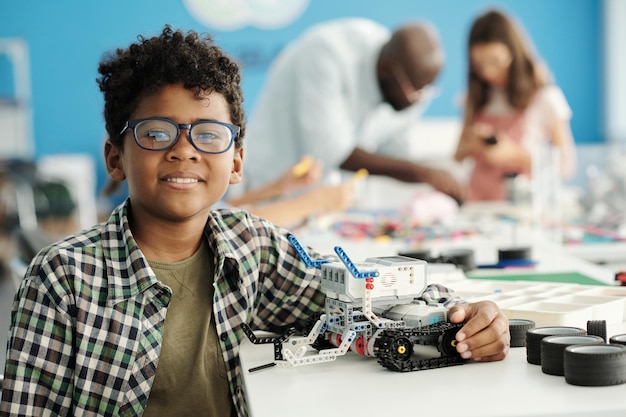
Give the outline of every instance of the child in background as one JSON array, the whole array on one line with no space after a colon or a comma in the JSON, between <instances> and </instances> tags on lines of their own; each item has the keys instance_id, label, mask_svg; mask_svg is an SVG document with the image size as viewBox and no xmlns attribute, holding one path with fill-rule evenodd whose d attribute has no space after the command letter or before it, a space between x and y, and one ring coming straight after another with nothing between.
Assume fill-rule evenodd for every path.
<instances>
[{"instance_id":1,"label":"child in background","mask_svg":"<svg viewBox=\"0 0 626 417\"><path fill-rule=\"evenodd\" d=\"M243 337L242 323L277 333L286 326L306 322L323 310L324 295L320 287L320 269L308 268L288 241L288 231L239 209L213 209L231 184L239 183L242 174L244 126L240 69L209 37L165 27L159 37L139 37L137 42L104 57L99 66L99 86L104 95L104 114L108 138L103 149L109 177L116 182L127 181L129 198L115 209L107 221L44 248L32 261L16 295L12 313L0 411L2 416L247 416L238 347ZM446 302L452 323L465 323L456 336L461 357L484 361L501 360L508 354L510 337L506 317L493 302L463 303L445 288L434 284L427 287L421 297L427 302Z\"/></svg>"},{"instance_id":2,"label":"child in background","mask_svg":"<svg viewBox=\"0 0 626 417\"><path fill-rule=\"evenodd\" d=\"M470 201L502 200L506 198L505 181L506 176L531 173L533 151L546 140L560 152L561 176L565 178L573 174L575 154L574 143L569 124L571 110L561 89L551 82L549 71L533 54L529 40L525 40L521 31L509 16L499 11L487 11L475 20L470 30L468 46L469 62L468 86L464 110L464 123L454 158L459 162L471 157L474 161L474 167L469 180L466 198Z\"/></svg>"}]
</instances>

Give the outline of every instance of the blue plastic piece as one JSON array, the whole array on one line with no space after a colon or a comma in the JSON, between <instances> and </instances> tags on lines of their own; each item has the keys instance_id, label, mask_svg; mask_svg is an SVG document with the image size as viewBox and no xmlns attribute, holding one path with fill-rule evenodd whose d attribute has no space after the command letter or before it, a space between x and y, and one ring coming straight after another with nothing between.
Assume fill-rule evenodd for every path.
<instances>
[{"instance_id":1,"label":"blue plastic piece","mask_svg":"<svg viewBox=\"0 0 626 417\"><path fill-rule=\"evenodd\" d=\"M317 260L313 260L308 253L300 243L295 236L290 234L288 238L290 242L294 248L298 253L303 261L304 261L306 266L310 268L312 267L320 269L322 264L330 262L325 259Z\"/></svg>"},{"instance_id":2,"label":"blue plastic piece","mask_svg":"<svg viewBox=\"0 0 626 417\"><path fill-rule=\"evenodd\" d=\"M359 271L355 264L351 260L345 252L340 246L335 246L334 250L344 264L348 270L355 278L359 279L370 278L374 278L379 276L379 272L377 270L365 271Z\"/></svg>"},{"instance_id":3,"label":"blue plastic piece","mask_svg":"<svg viewBox=\"0 0 626 417\"><path fill-rule=\"evenodd\" d=\"M537 266L537 262L532 260L526 259L512 259L510 260L502 260L494 264L485 264L477 265L477 268L482 269L496 269L513 268L520 267L518 268L529 267Z\"/></svg>"}]
</instances>

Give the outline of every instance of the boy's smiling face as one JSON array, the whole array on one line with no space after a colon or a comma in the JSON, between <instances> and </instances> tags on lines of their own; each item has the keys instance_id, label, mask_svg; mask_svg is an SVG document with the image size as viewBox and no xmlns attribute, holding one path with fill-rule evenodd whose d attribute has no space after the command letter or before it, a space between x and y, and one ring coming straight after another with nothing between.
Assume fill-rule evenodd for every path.
<instances>
[{"instance_id":1,"label":"boy's smiling face","mask_svg":"<svg viewBox=\"0 0 626 417\"><path fill-rule=\"evenodd\" d=\"M177 222L200 216L206 219L211 206L221 199L225 193L229 184L236 184L241 180L243 149L235 149L235 144L226 152L219 154L208 154L195 149L188 139L189 130L180 129L180 137L173 147L167 150L153 151L140 148L135 142L131 128L124 133L124 145L122 150L116 148L109 143L105 147L105 157L109 174L113 180L120 181L126 179L131 200L134 220L152 218ZM229 105L221 94L217 93L196 97L193 90L186 89L180 85L170 85L162 88L156 94L144 97L130 119L157 117L167 118L179 124L189 124L202 120L214 120L231 123Z\"/></svg>"}]
</instances>

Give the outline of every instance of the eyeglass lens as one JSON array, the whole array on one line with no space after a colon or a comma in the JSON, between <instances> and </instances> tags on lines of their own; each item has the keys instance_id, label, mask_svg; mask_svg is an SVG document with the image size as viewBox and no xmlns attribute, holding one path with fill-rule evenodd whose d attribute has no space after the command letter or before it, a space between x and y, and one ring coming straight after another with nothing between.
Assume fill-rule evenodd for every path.
<instances>
[{"instance_id":1,"label":"eyeglass lens","mask_svg":"<svg viewBox=\"0 0 626 417\"><path fill-rule=\"evenodd\" d=\"M145 149L154 150L162 150L172 146L177 139L180 133L180 129L175 123L164 120L146 120L137 124L134 130L135 136L139 145ZM204 152L217 153L225 151L230 145L233 138L233 133L225 126L218 123L206 121L193 124L189 133L190 138L195 146Z\"/></svg>"}]
</instances>

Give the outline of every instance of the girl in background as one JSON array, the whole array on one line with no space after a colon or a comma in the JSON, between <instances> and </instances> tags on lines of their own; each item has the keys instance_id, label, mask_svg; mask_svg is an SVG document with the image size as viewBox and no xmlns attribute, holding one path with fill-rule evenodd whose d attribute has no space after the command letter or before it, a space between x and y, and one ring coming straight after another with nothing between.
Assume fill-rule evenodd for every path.
<instances>
[{"instance_id":1,"label":"girl in background","mask_svg":"<svg viewBox=\"0 0 626 417\"><path fill-rule=\"evenodd\" d=\"M468 184L466 199L470 201L487 201L502 200L506 198L505 177L520 174L531 174L532 152L544 141L548 140L551 146L558 149L560 154L560 175L565 178L573 174L575 154L574 143L569 123L571 110L561 89L553 83L547 67L532 52L531 42L524 38L521 30L510 17L501 12L493 10L485 13L475 20L470 30L468 46L469 63L468 88L464 106L464 122L462 132L455 154L456 161L460 162L468 158L473 159L474 165Z\"/></svg>"}]
</instances>

